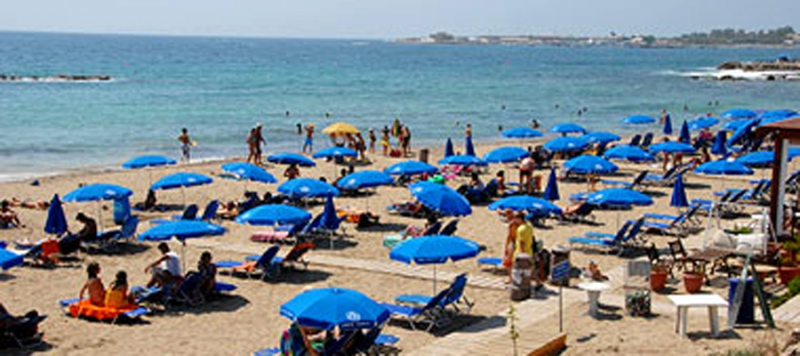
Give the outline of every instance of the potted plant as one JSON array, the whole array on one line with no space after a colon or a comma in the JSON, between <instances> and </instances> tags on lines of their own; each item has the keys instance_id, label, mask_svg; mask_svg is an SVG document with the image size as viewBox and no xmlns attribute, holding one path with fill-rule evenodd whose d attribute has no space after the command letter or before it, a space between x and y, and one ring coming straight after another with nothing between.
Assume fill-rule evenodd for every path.
<instances>
[{"instance_id":1,"label":"potted plant","mask_svg":"<svg viewBox=\"0 0 800 356\"><path fill-rule=\"evenodd\" d=\"M788 241L783 243L780 253L781 257L779 261L778 272L779 278L782 284L787 285L790 281L796 277L800 277L800 267L797 266L797 255L800 250L800 242L796 236L794 241Z\"/></svg>"},{"instance_id":2,"label":"potted plant","mask_svg":"<svg viewBox=\"0 0 800 356\"><path fill-rule=\"evenodd\" d=\"M683 275L684 285L687 293L695 293L700 291L702 287L704 280L704 276L702 272L692 269L694 270L686 270Z\"/></svg>"},{"instance_id":3,"label":"potted plant","mask_svg":"<svg viewBox=\"0 0 800 356\"><path fill-rule=\"evenodd\" d=\"M664 261L657 261L651 268L650 280L650 284L651 290L655 291L659 291L665 288L669 272L669 268Z\"/></svg>"}]
</instances>

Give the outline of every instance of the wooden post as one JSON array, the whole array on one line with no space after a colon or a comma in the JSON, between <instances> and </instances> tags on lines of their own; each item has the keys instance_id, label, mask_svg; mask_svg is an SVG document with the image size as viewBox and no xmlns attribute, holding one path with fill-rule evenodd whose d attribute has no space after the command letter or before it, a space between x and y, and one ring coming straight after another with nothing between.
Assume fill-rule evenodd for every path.
<instances>
[{"instance_id":1,"label":"wooden post","mask_svg":"<svg viewBox=\"0 0 800 356\"><path fill-rule=\"evenodd\" d=\"M785 160L785 141L781 136L778 130L775 134L775 157L773 162L771 190L770 195L770 219L775 230L776 235L780 235L783 230L783 221L782 210L783 204L782 199L784 184L781 177L783 176L782 168L785 168L784 160Z\"/></svg>"}]
</instances>

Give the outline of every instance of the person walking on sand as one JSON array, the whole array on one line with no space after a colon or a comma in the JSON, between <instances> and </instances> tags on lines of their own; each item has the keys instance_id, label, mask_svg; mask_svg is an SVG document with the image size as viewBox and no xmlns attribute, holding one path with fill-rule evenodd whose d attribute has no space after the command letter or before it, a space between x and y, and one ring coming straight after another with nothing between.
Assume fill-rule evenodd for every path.
<instances>
[{"instance_id":1,"label":"person walking on sand","mask_svg":"<svg viewBox=\"0 0 800 356\"><path fill-rule=\"evenodd\" d=\"M257 123L254 134L255 150L255 159L254 164L261 165L262 147L262 143L266 146L266 142L263 136L262 127L262 123Z\"/></svg>"},{"instance_id":2,"label":"person walking on sand","mask_svg":"<svg viewBox=\"0 0 800 356\"><path fill-rule=\"evenodd\" d=\"M302 147L302 152L305 153L308 148L308 153L312 153L313 151L313 138L315 126L315 124L311 123L307 125L306 125L304 129L305 129L306 137L304 143Z\"/></svg>"},{"instance_id":3,"label":"person walking on sand","mask_svg":"<svg viewBox=\"0 0 800 356\"><path fill-rule=\"evenodd\" d=\"M246 141L248 148L248 152L247 163L256 163L256 158L257 154L256 147L256 129L252 127Z\"/></svg>"},{"instance_id":4,"label":"person walking on sand","mask_svg":"<svg viewBox=\"0 0 800 356\"><path fill-rule=\"evenodd\" d=\"M373 154L375 153L375 146L377 139L376 135L373 128L370 128L368 132L369 144L369 152Z\"/></svg>"},{"instance_id":5,"label":"person walking on sand","mask_svg":"<svg viewBox=\"0 0 800 356\"><path fill-rule=\"evenodd\" d=\"M182 161L188 163L190 160L190 147L197 145L193 141L192 142L188 133L188 129L184 127L181 131L181 135L177 138L181 144L182 156Z\"/></svg>"}]
</instances>

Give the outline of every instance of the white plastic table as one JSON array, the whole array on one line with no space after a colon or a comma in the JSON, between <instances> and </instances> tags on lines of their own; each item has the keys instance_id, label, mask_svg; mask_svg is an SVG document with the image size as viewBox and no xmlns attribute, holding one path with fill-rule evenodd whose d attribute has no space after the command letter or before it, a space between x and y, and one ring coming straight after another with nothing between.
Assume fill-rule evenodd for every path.
<instances>
[{"instance_id":1,"label":"white plastic table","mask_svg":"<svg viewBox=\"0 0 800 356\"><path fill-rule=\"evenodd\" d=\"M708 308L710 326L712 335L716 337L719 333L719 326L718 307L728 307L726 300L715 294L695 294L693 295L671 295L667 296L670 300L677 308L676 332L680 335L681 338L686 338L687 329L688 309L692 307L704 307Z\"/></svg>"},{"instance_id":2,"label":"white plastic table","mask_svg":"<svg viewBox=\"0 0 800 356\"><path fill-rule=\"evenodd\" d=\"M599 298L602 291L609 289L610 285L606 283L592 281L590 282L584 282L577 285L578 288L586 291L588 295L589 309L589 314L593 317L597 317L598 311Z\"/></svg>"}]
</instances>

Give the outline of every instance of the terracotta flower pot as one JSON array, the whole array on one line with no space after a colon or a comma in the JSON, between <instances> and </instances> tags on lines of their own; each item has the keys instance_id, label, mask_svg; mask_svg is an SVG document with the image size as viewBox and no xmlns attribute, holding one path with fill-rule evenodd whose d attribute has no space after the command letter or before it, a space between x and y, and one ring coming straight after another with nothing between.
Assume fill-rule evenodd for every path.
<instances>
[{"instance_id":1,"label":"terracotta flower pot","mask_svg":"<svg viewBox=\"0 0 800 356\"><path fill-rule=\"evenodd\" d=\"M792 266L794 267L785 266L781 266L783 267L778 267L778 274L780 281L783 285L787 285L793 279L800 276L800 267Z\"/></svg>"},{"instance_id":2,"label":"terracotta flower pot","mask_svg":"<svg viewBox=\"0 0 800 356\"><path fill-rule=\"evenodd\" d=\"M650 278L650 282L651 290L655 291L659 291L665 288L668 275L668 272L664 271L657 271L655 270L651 272Z\"/></svg>"},{"instance_id":3,"label":"terracotta flower pot","mask_svg":"<svg viewBox=\"0 0 800 356\"><path fill-rule=\"evenodd\" d=\"M704 280L704 275L697 273L684 273L684 285L687 293L694 293L698 292L702 289L702 285Z\"/></svg>"}]
</instances>

